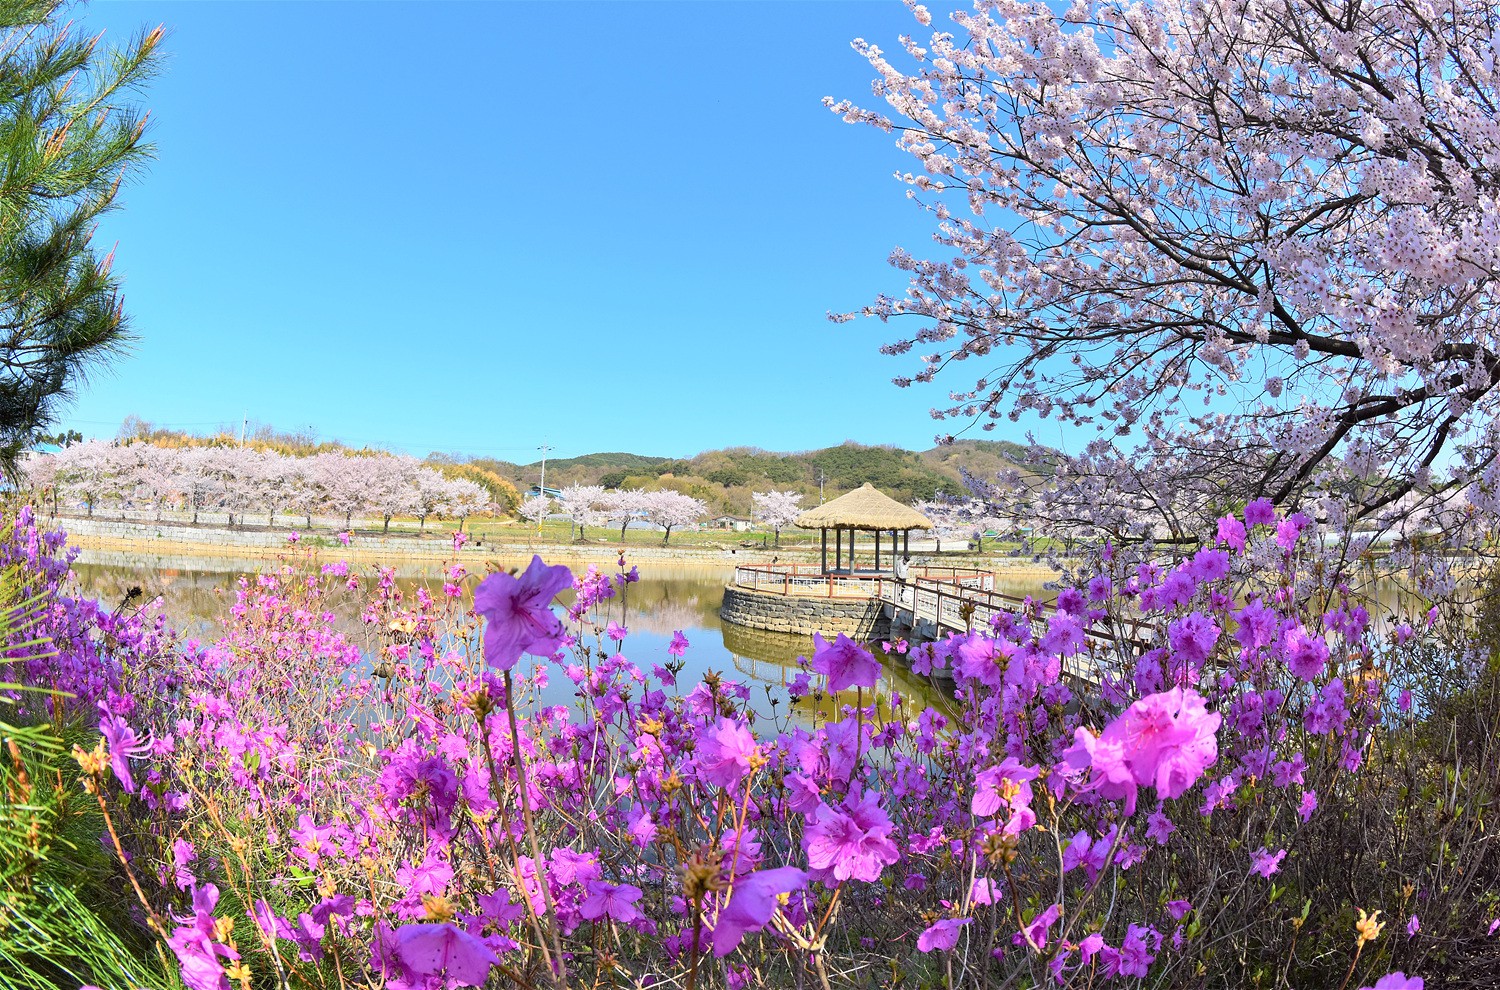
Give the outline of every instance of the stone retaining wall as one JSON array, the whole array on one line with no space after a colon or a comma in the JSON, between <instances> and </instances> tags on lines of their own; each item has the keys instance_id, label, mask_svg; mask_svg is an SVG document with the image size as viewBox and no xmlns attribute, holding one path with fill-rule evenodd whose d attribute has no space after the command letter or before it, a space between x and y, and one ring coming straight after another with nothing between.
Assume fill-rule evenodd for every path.
<instances>
[{"instance_id":1,"label":"stone retaining wall","mask_svg":"<svg viewBox=\"0 0 1500 990\"><path fill-rule=\"evenodd\" d=\"M723 621L760 629L805 635L820 632L828 636L842 633L864 640L886 638L890 627L879 602L873 599L836 599L790 596L764 591L757 591L730 585L725 590L719 616Z\"/></svg>"}]
</instances>

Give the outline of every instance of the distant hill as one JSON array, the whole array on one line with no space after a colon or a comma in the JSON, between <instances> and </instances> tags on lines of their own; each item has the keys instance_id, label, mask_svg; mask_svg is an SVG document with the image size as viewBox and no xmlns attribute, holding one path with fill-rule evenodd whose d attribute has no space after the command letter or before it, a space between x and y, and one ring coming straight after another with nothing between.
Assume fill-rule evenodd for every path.
<instances>
[{"instance_id":1,"label":"distant hill","mask_svg":"<svg viewBox=\"0 0 1500 990\"><path fill-rule=\"evenodd\" d=\"M984 478L1021 466L1027 449L1009 441L965 440L919 452L887 445L871 446L850 442L822 449L783 454L746 446L707 451L688 458L668 458L625 452L603 452L546 461L546 481L549 488L580 484L597 484L609 488L671 488L705 500L714 512L746 516L752 512L752 493L772 489L801 491L807 506L817 505L820 493L828 500L868 482L902 502L910 503L940 495L964 495L963 472ZM133 415L122 424L119 436L170 446L202 444L242 444L303 456L327 450L350 450L337 442L320 440L311 429L286 433L258 423L241 440L226 429L204 436L157 428ZM448 474L468 477L488 487L498 502L513 505L517 497L511 486L523 493L541 480L541 461L519 464L499 459L433 452L426 462ZM352 453L374 453L367 448Z\"/></svg>"},{"instance_id":2,"label":"distant hill","mask_svg":"<svg viewBox=\"0 0 1500 990\"><path fill-rule=\"evenodd\" d=\"M772 488L804 492L806 505L817 505L820 481L827 500L868 482L906 504L938 494L963 495L962 470L986 478L1019 465L1026 448L1009 442L964 440L918 453L891 446L868 446L851 442L818 450L784 453L744 447L707 451L683 460L620 452L607 452L546 461L547 487L563 487L573 484L598 484L610 488L624 487L673 488L704 499L717 511L745 516L751 512L751 493ZM522 492L540 480L541 461L521 465L480 457L470 462L511 480Z\"/></svg>"}]
</instances>

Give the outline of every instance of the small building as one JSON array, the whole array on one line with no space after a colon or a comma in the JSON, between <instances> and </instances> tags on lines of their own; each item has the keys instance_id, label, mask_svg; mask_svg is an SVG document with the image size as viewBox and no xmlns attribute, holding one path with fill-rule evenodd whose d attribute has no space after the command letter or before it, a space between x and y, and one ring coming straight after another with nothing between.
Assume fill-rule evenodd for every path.
<instances>
[{"instance_id":1,"label":"small building","mask_svg":"<svg viewBox=\"0 0 1500 990\"><path fill-rule=\"evenodd\" d=\"M737 532L746 532L751 529L753 521L749 518L730 515L724 515L713 518L710 522L711 529L730 530Z\"/></svg>"},{"instance_id":2,"label":"small building","mask_svg":"<svg viewBox=\"0 0 1500 990\"><path fill-rule=\"evenodd\" d=\"M795 524L801 529L821 531L822 573L830 574L880 573L894 565L898 555L906 553L909 548L909 535L912 530L932 530L935 524L920 512L898 502L866 483L857 489L799 515ZM855 534L862 531L875 535L871 565L861 571L855 564ZM835 542L834 566L829 568L828 532L834 530ZM881 536L888 532L890 539L883 562ZM845 558L845 534L847 534L847 562Z\"/></svg>"},{"instance_id":3,"label":"small building","mask_svg":"<svg viewBox=\"0 0 1500 990\"><path fill-rule=\"evenodd\" d=\"M536 497L540 495L544 495L550 498L559 499L562 497L562 490L549 487L544 488L538 485L532 485L526 492L526 497Z\"/></svg>"}]
</instances>

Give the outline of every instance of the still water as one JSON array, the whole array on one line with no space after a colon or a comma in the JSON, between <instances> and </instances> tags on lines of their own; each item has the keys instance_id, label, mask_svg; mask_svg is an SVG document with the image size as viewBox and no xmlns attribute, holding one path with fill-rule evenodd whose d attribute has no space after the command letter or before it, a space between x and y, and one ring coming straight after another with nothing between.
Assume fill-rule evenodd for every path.
<instances>
[{"instance_id":1,"label":"still water","mask_svg":"<svg viewBox=\"0 0 1500 990\"><path fill-rule=\"evenodd\" d=\"M779 689L798 672L797 658L813 652L813 637L759 630L719 621L724 585L733 575L733 567L653 561L640 565L640 579L613 603L609 619L622 622L630 632L621 651L644 672L671 659L666 651L675 631L681 630L690 643L678 687L686 693L710 670L751 687L751 704L764 715L786 715L784 692L773 691L780 705L772 705L766 687ZM161 597L161 610L183 635L204 640L215 638L233 602L240 577L274 565L268 561L218 562L202 567L164 566L165 561L86 555L74 567L79 593L100 599L109 608L124 601L131 587L141 587L145 603ZM887 672L889 686L926 704L941 702L939 688L894 663ZM359 597L350 595L336 622L355 643L374 638L358 619ZM436 597L441 594L442 577L432 570L398 579L398 586L410 594L421 584ZM541 700L552 705L572 703L572 685L556 675ZM1011 594L1047 595L1040 580L1001 582L996 587ZM368 574L370 569L351 566L351 573ZM525 561L500 561L507 566Z\"/></svg>"}]
</instances>

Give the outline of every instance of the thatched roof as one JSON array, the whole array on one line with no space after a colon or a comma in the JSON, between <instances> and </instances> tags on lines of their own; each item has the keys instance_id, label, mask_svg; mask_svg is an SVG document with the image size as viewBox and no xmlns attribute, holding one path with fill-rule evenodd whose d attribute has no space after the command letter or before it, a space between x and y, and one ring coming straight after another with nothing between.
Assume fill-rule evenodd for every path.
<instances>
[{"instance_id":1,"label":"thatched roof","mask_svg":"<svg viewBox=\"0 0 1500 990\"><path fill-rule=\"evenodd\" d=\"M796 518L796 526L803 529L841 528L870 531L932 529L934 524L919 512L898 502L866 483L862 486L825 504L802 513Z\"/></svg>"}]
</instances>

